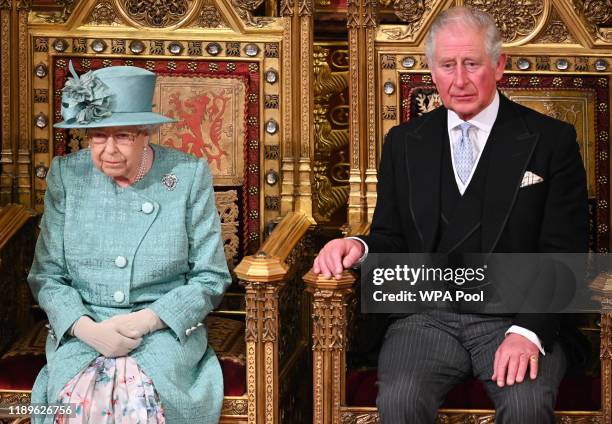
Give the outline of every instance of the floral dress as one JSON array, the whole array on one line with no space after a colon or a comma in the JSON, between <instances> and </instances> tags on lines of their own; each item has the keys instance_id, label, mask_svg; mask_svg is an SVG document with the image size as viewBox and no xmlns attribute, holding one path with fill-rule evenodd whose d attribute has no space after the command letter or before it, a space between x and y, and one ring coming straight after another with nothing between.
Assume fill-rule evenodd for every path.
<instances>
[{"instance_id":1,"label":"floral dress","mask_svg":"<svg viewBox=\"0 0 612 424\"><path fill-rule=\"evenodd\" d=\"M58 404L69 404L73 406L72 415L62 415L58 413L55 417L54 424L74 424L89 423L104 424L109 423L142 424L162 424L166 422L159 396L154 387L152 381L140 368L134 359L129 357L109 358L100 356L68 382L59 394Z\"/></svg>"}]
</instances>

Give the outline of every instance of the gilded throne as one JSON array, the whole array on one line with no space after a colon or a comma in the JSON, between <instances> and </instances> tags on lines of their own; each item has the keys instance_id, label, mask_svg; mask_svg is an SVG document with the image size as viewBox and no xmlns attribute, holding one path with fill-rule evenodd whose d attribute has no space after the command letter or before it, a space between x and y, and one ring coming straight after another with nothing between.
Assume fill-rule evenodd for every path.
<instances>
[{"instance_id":1,"label":"gilded throne","mask_svg":"<svg viewBox=\"0 0 612 424\"><path fill-rule=\"evenodd\" d=\"M451 5L465 5L483 9L492 14L502 29L505 50L509 55L505 75L499 85L505 95L541 112L572 123L576 128L588 179L590 220L589 237L592 251L607 253L610 247L609 170L610 93L612 69L609 3L593 1L539 1L517 4L499 1L418 1L374 2L349 0L346 4L350 55L349 89L351 93L349 141L350 155L350 191L348 201L348 233L361 235L367 230L376 202L377 166L385 133L393 126L439 106L440 101L428 71L423 49L423 39L435 15ZM312 297L313 317L313 423L376 423L379 419L375 405L376 391L376 348L364 351L360 331L365 331L371 340L376 332L376 317L359 315L359 288L355 275L346 271L341 280L326 280L309 273L304 277ZM596 282L602 304L601 313L577 317L579 329L591 343L591 362L580 376L567 376L560 389L556 412L557 422L612 423L612 332L609 305L612 287L609 279L603 274ZM494 423L494 411L481 386L475 382L468 382L452 390L438 416L439 423Z\"/></svg>"},{"instance_id":2,"label":"gilded throne","mask_svg":"<svg viewBox=\"0 0 612 424\"><path fill-rule=\"evenodd\" d=\"M160 128L153 141L206 159L213 173L217 207L221 218L226 258L236 280L215 312L207 318L211 344L222 361L225 395L221 422L306 422L309 391L289 391L308 369L299 365L308 361L308 323L300 276L310 251L307 232L311 225L309 174L310 150L310 99L304 87L310 79L299 77L311 62L294 60L310 52L310 14L292 3L281 3L281 17L276 17L276 3L260 7L262 1L197 0L193 1L135 2L121 0L73 2L1 2L2 142L0 202L0 223L3 281L7 295L1 311L0 405L28 404L32 382L44 362L45 316L32 302L25 280L35 238L35 215L42 212L46 172L53 156L67 154L87 147L83 133L54 129L52 125L60 119L60 95L72 63L78 74L103 67L123 65L142 67L158 74L154 104L157 111L176 117L178 125ZM13 417L17 423L28 419Z\"/></svg>"}]
</instances>

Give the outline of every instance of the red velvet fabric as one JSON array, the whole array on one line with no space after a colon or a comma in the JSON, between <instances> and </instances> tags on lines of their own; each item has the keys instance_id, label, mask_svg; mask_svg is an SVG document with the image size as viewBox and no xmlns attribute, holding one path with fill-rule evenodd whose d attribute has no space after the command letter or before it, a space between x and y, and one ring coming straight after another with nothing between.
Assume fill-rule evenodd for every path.
<instances>
[{"instance_id":1,"label":"red velvet fabric","mask_svg":"<svg viewBox=\"0 0 612 424\"><path fill-rule=\"evenodd\" d=\"M560 387L555 410L572 410L595 411L601 409L601 381L599 377L580 376L582 377L568 377L563 380ZM376 370L355 370L348 373L346 380L346 400L348 406L374 407L377 393L376 378ZM442 408L489 409L493 409L493 405L485 391L483 384L478 380L471 380L456 386L448 394Z\"/></svg>"},{"instance_id":2,"label":"red velvet fabric","mask_svg":"<svg viewBox=\"0 0 612 424\"><path fill-rule=\"evenodd\" d=\"M7 357L0 360L0 390L31 390L36 377L39 371L46 363L45 355L32 355L30 354ZM246 369L245 365L238 361L226 358L222 358L220 362L224 378L224 395L229 396L242 396L246 391Z\"/></svg>"},{"instance_id":3,"label":"red velvet fabric","mask_svg":"<svg viewBox=\"0 0 612 424\"><path fill-rule=\"evenodd\" d=\"M47 363L44 355L27 354L7 357L0 360L0 390L31 390L36 377L40 369Z\"/></svg>"},{"instance_id":4,"label":"red velvet fabric","mask_svg":"<svg viewBox=\"0 0 612 424\"><path fill-rule=\"evenodd\" d=\"M246 393L246 365L230 358L221 358L220 363L223 375L224 383L224 396L240 396Z\"/></svg>"}]
</instances>

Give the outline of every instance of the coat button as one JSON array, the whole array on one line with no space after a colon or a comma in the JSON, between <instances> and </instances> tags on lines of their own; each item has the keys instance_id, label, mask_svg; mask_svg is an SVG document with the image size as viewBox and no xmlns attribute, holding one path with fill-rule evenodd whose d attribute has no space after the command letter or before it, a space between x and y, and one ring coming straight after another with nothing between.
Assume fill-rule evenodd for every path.
<instances>
[{"instance_id":1,"label":"coat button","mask_svg":"<svg viewBox=\"0 0 612 424\"><path fill-rule=\"evenodd\" d=\"M118 256L115 260L115 265L120 268L124 268L127 264L127 259L123 256Z\"/></svg>"},{"instance_id":2,"label":"coat button","mask_svg":"<svg viewBox=\"0 0 612 424\"><path fill-rule=\"evenodd\" d=\"M186 336L190 336L192 332L192 329L190 328L185 331Z\"/></svg>"},{"instance_id":3,"label":"coat button","mask_svg":"<svg viewBox=\"0 0 612 424\"><path fill-rule=\"evenodd\" d=\"M113 298L117 303L121 303L124 301L125 297L124 293L121 291L116 291L113 296Z\"/></svg>"},{"instance_id":4,"label":"coat button","mask_svg":"<svg viewBox=\"0 0 612 424\"><path fill-rule=\"evenodd\" d=\"M141 207L142 212L146 214L149 214L153 212L154 210L154 206L152 203L148 202L144 202Z\"/></svg>"}]
</instances>

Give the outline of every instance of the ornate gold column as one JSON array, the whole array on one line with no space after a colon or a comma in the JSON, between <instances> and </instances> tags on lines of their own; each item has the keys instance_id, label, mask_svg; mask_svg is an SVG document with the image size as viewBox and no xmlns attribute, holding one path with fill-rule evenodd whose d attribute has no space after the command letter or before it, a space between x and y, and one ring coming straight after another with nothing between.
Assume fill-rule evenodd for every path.
<instances>
[{"instance_id":1,"label":"ornate gold column","mask_svg":"<svg viewBox=\"0 0 612 424\"><path fill-rule=\"evenodd\" d=\"M601 314L601 345L600 349L601 367L602 401L603 423L612 423L612 312L608 311ZM612 298L609 298L610 302L612 302Z\"/></svg>"},{"instance_id":2,"label":"ornate gold column","mask_svg":"<svg viewBox=\"0 0 612 424\"><path fill-rule=\"evenodd\" d=\"M30 132L32 119L28 101L31 95L29 80L30 73L29 60L30 50L28 28L28 15L32 6L32 0L19 0L16 5L17 13L17 26L18 36L12 39L18 41L11 43L12 53L19 60L14 66L18 83L18 89L12 93L13 102L18 102L17 116L13 121L17 126L12 133L17 136L15 172L17 177L16 182L17 197L15 201L29 207L34 207L34 197L32 191L32 158L30 140Z\"/></svg>"},{"instance_id":3,"label":"ornate gold column","mask_svg":"<svg viewBox=\"0 0 612 424\"><path fill-rule=\"evenodd\" d=\"M340 411L340 406L345 403L345 387L347 336L347 318L350 301L354 295L354 286L356 279L353 273L345 271L340 280L328 279L318 276L310 270L304 277L308 292L312 293L313 299L312 345L313 355L313 424L336 424L341 422Z\"/></svg>"},{"instance_id":4,"label":"ornate gold column","mask_svg":"<svg viewBox=\"0 0 612 424\"><path fill-rule=\"evenodd\" d=\"M294 122L296 114L295 109L300 109L294 106L291 96L292 94L292 88L297 80L295 76L294 58L299 50L299 43L295 41L294 26L294 0L281 0L280 13L282 17L286 17L285 39L283 41L286 45L283 54L284 89L283 94L288 100L283 102L282 111L285 124L282 129L283 131L283 139L281 157L282 157L281 170L281 200L280 211L281 217L293 210L294 202L294 187L296 179L295 154L295 145L298 144L295 139Z\"/></svg>"},{"instance_id":5,"label":"ornate gold column","mask_svg":"<svg viewBox=\"0 0 612 424\"><path fill-rule=\"evenodd\" d=\"M14 142L16 138L13 133L16 127L14 122L17 117L17 110L11 98L16 73L14 69L15 62L11 47L17 34L14 21L15 8L10 0L1 0L0 5L0 38L1 42L0 49L0 114L2 121L0 125L1 130L0 137L0 164L2 168L2 174L0 174L0 206L15 201L13 193L14 189L14 179L16 163L16 147Z\"/></svg>"},{"instance_id":6,"label":"ornate gold column","mask_svg":"<svg viewBox=\"0 0 612 424\"><path fill-rule=\"evenodd\" d=\"M256 255L245 257L234 270L246 290L246 326L245 333L247 369L248 424L258 423L275 424L280 423L279 404L279 384L278 379L280 370L279 355L279 293L284 287L290 266L287 262L290 254L311 225L307 216L301 213L290 212L277 226Z\"/></svg>"},{"instance_id":7,"label":"ornate gold column","mask_svg":"<svg viewBox=\"0 0 612 424\"><path fill-rule=\"evenodd\" d=\"M248 424L254 424L258 422L269 424L279 423L278 408L278 395L279 391L278 380L278 346L277 342L278 326L278 293L282 282L278 279L274 281L263 282L253 281L243 281L246 289L246 322L245 335L247 364ZM265 274L272 273L267 277L272 277L274 265L282 266L279 262L271 263L265 254L260 257L255 256L251 265L263 267L259 270ZM278 268L280 278L284 277L286 270Z\"/></svg>"},{"instance_id":8,"label":"ornate gold column","mask_svg":"<svg viewBox=\"0 0 612 424\"><path fill-rule=\"evenodd\" d=\"M349 81L350 115L349 139L350 147L350 163L348 221L350 226L371 218L376 200L376 185L377 181L376 170L377 160L376 147L375 84L374 71L375 67L374 48L375 37L378 24L376 16L377 0L348 0L347 11L347 23L349 35L350 73Z\"/></svg>"},{"instance_id":9,"label":"ornate gold column","mask_svg":"<svg viewBox=\"0 0 612 424\"><path fill-rule=\"evenodd\" d=\"M300 146L300 152L298 164L298 184L296 196L296 205L295 210L300 211L308 215L313 223L312 212L312 160L314 155L313 112L314 100L312 92L313 34L313 0L298 0L299 36L295 38L300 40L300 65L299 84L293 85L300 88L299 114L300 118L295 122L300 122L301 127L295 127L299 132L298 138Z\"/></svg>"},{"instance_id":10,"label":"ornate gold column","mask_svg":"<svg viewBox=\"0 0 612 424\"><path fill-rule=\"evenodd\" d=\"M283 174L281 193L281 216L292 210L300 211L306 214L313 223L312 212L312 189L311 176L314 151L313 118L312 74L313 48L313 0L282 0L281 5L281 16L290 17L291 32L294 43L291 48L291 55L287 59L293 61L291 75L292 87L299 87L298 93L294 93L294 97L286 100L293 123L291 134L285 134L292 140L291 147L285 146L282 168Z\"/></svg>"},{"instance_id":11,"label":"ornate gold column","mask_svg":"<svg viewBox=\"0 0 612 424\"><path fill-rule=\"evenodd\" d=\"M600 346L601 373L602 413L602 423L612 423L612 280L607 280L606 284L602 293L602 302Z\"/></svg>"}]
</instances>

